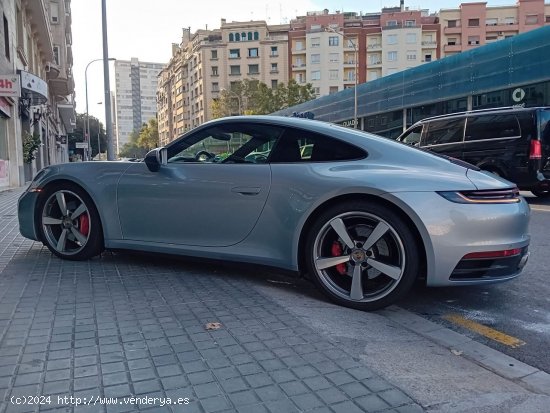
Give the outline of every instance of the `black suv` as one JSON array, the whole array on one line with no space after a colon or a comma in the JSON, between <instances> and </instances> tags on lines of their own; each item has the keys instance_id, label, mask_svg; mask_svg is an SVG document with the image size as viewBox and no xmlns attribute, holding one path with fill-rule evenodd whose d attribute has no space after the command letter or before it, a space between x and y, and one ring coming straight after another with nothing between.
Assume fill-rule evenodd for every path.
<instances>
[{"instance_id":1,"label":"black suv","mask_svg":"<svg viewBox=\"0 0 550 413\"><path fill-rule=\"evenodd\" d=\"M550 107L523 108L519 107L505 107L464 112L426 118L411 126L397 140L441 154L463 160L514 182L520 189L527 190L540 197L550 196Z\"/></svg>"}]
</instances>

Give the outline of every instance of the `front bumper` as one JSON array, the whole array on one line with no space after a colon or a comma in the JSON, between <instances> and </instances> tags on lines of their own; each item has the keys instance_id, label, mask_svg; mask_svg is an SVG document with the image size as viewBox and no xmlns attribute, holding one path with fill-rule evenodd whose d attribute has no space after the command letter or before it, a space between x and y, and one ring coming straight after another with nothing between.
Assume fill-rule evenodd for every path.
<instances>
[{"instance_id":1,"label":"front bumper","mask_svg":"<svg viewBox=\"0 0 550 413\"><path fill-rule=\"evenodd\" d=\"M475 285L508 280L521 274L522 266L519 262L526 253L530 240L528 229L530 214L530 208L522 197L518 203L502 204L461 204L450 202L434 192L405 192L391 194L409 207L411 217L419 229L425 245L427 262L427 286ZM457 277L457 269L464 269L461 262L467 254L480 252L510 250L520 248L523 252L516 263L509 261L493 263L498 266L506 265L507 269L489 267L488 271L469 271L467 277Z\"/></svg>"},{"instance_id":2,"label":"front bumper","mask_svg":"<svg viewBox=\"0 0 550 413\"><path fill-rule=\"evenodd\" d=\"M18 218L20 234L27 238L38 241L40 240L36 229L35 214L39 192L31 192L27 190L21 196L18 201Z\"/></svg>"}]
</instances>

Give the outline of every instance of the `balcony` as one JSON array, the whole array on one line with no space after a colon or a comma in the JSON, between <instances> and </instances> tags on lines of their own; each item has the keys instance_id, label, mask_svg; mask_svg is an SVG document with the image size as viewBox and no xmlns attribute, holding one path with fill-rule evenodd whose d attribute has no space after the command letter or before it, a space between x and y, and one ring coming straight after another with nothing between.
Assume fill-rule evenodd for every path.
<instances>
[{"instance_id":1,"label":"balcony","mask_svg":"<svg viewBox=\"0 0 550 413\"><path fill-rule=\"evenodd\" d=\"M463 31L462 30L461 26L458 26L454 27L445 27L444 30L444 34L459 34Z\"/></svg>"},{"instance_id":2,"label":"balcony","mask_svg":"<svg viewBox=\"0 0 550 413\"><path fill-rule=\"evenodd\" d=\"M50 25L49 22L49 14L46 8L44 0L34 0L26 2L30 19L33 24L33 32L36 32L37 42L40 46L44 58L48 61L53 61L53 44Z\"/></svg>"},{"instance_id":3,"label":"balcony","mask_svg":"<svg viewBox=\"0 0 550 413\"><path fill-rule=\"evenodd\" d=\"M503 23L494 25L490 25L486 26L486 31L487 33L500 32L512 31L517 32L519 29L518 25L515 21L510 23Z\"/></svg>"},{"instance_id":4,"label":"balcony","mask_svg":"<svg viewBox=\"0 0 550 413\"><path fill-rule=\"evenodd\" d=\"M302 49L292 49L292 54L306 54L306 49L304 48L300 48Z\"/></svg>"},{"instance_id":5,"label":"balcony","mask_svg":"<svg viewBox=\"0 0 550 413\"><path fill-rule=\"evenodd\" d=\"M379 66L383 63L382 62L381 60L373 60L368 62L368 67L370 68L374 67Z\"/></svg>"},{"instance_id":6,"label":"balcony","mask_svg":"<svg viewBox=\"0 0 550 413\"><path fill-rule=\"evenodd\" d=\"M70 95L74 92L74 88L75 86L73 77L65 71L62 71L56 79L49 79L48 83L52 92L56 96L60 96L64 97Z\"/></svg>"},{"instance_id":7,"label":"balcony","mask_svg":"<svg viewBox=\"0 0 550 413\"><path fill-rule=\"evenodd\" d=\"M422 45L423 48L435 48L437 46L437 42L435 41L422 41L421 45Z\"/></svg>"},{"instance_id":8,"label":"balcony","mask_svg":"<svg viewBox=\"0 0 550 413\"><path fill-rule=\"evenodd\" d=\"M444 51L447 52L461 52L462 50L462 46L460 43L456 43L458 44L448 45L450 44L444 45Z\"/></svg>"},{"instance_id":9,"label":"balcony","mask_svg":"<svg viewBox=\"0 0 550 413\"><path fill-rule=\"evenodd\" d=\"M373 43L375 44L368 44L367 47L368 50L377 50L382 48L382 44L378 43Z\"/></svg>"}]
</instances>

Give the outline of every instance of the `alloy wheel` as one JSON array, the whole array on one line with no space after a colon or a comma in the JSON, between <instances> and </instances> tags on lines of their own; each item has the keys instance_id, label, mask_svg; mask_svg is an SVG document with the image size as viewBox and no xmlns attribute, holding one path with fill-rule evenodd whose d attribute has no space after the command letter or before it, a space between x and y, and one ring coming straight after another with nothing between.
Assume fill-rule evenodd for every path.
<instances>
[{"instance_id":1,"label":"alloy wheel","mask_svg":"<svg viewBox=\"0 0 550 413\"><path fill-rule=\"evenodd\" d=\"M313 260L315 269L322 283L331 293L344 300L361 303L374 302L380 300L392 292L399 284L405 272L405 249L398 233L387 221L371 213L359 211L352 211L337 215L322 226L314 241L313 248L314 255Z\"/></svg>"}]
</instances>

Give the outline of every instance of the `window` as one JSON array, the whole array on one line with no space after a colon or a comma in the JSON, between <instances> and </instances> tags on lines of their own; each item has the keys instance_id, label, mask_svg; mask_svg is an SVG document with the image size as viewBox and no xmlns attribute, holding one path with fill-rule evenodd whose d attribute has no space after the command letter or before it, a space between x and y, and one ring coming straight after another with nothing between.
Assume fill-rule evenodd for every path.
<instances>
[{"instance_id":1,"label":"window","mask_svg":"<svg viewBox=\"0 0 550 413\"><path fill-rule=\"evenodd\" d=\"M59 55L60 50L59 46L55 45L53 47L53 55L54 63L59 66L60 64L60 53Z\"/></svg>"},{"instance_id":2,"label":"window","mask_svg":"<svg viewBox=\"0 0 550 413\"><path fill-rule=\"evenodd\" d=\"M516 24L516 20L515 17L505 17L505 24L509 25L513 25Z\"/></svg>"},{"instance_id":3,"label":"window","mask_svg":"<svg viewBox=\"0 0 550 413\"><path fill-rule=\"evenodd\" d=\"M277 79L273 79L272 81L271 79L271 87L272 89L276 89L278 86L278 81Z\"/></svg>"},{"instance_id":4,"label":"window","mask_svg":"<svg viewBox=\"0 0 550 413\"><path fill-rule=\"evenodd\" d=\"M329 94L334 94L338 92L338 86L330 86L329 89Z\"/></svg>"},{"instance_id":5,"label":"window","mask_svg":"<svg viewBox=\"0 0 550 413\"><path fill-rule=\"evenodd\" d=\"M3 22L4 40L5 56L8 61L10 60L10 50L9 31L8 22L6 17L7 16L3 15Z\"/></svg>"},{"instance_id":6,"label":"window","mask_svg":"<svg viewBox=\"0 0 550 413\"><path fill-rule=\"evenodd\" d=\"M310 30L319 30L321 29L321 25L319 24L312 24L310 28Z\"/></svg>"},{"instance_id":7,"label":"window","mask_svg":"<svg viewBox=\"0 0 550 413\"><path fill-rule=\"evenodd\" d=\"M59 22L59 4L56 2L51 2L50 5L50 18L52 23L54 24L58 24Z\"/></svg>"},{"instance_id":8,"label":"window","mask_svg":"<svg viewBox=\"0 0 550 413\"><path fill-rule=\"evenodd\" d=\"M498 19L496 18L487 18L486 21L486 26L496 26L498 23Z\"/></svg>"},{"instance_id":9,"label":"window","mask_svg":"<svg viewBox=\"0 0 550 413\"><path fill-rule=\"evenodd\" d=\"M339 57L341 56L337 53L330 53L329 56L329 62L334 63L339 62Z\"/></svg>"},{"instance_id":10,"label":"window","mask_svg":"<svg viewBox=\"0 0 550 413\"><path fill-rule=\"evenodd\" d=\"M218 67L216 66L212 66L212 76L218 76Z\"/></svg>"},{"instance_id":11,"label":"window","mask_svg":"<svg viewBox=\"0 0 550 413\"><path fill-rule=\"evenodd\" d=\"M468 19L468 26L471 27L478 27L479 25L479 18L475 19Z\"/></svg>"},{"instance_id":12,"label":"window","mask_svg":"<svg viewBox=\"0 0 550 413\"><path fill-rule=\"evenodd\" d=\"M396 34L392 34L387 36L387 44L394 45L392 44L397 44L397 36Z\"/></svg>"},{"instance_id":13,"label":"window","mask_svg":"<svg viewBox=\"0 0 550 413\"><path fill-rule=\"evenodd\" d=\"M471 45L478 45L480 44L480 40L479 36L469 36L468 39L468 44Z\"/></svg>"},{"instance_id":14,"label":"window","mask_svg":"<svg viewBox=\"0 0 550 413\"><path fill-rule=\"evenodd\" d=\"M386 25L389 27L393 27L397 26L397 21L395 20L388 20Z\"/></svg>"},{"instance_id":15,"label":"window","mask_svg":"<svg viewBox=\"0 0 550 413\"><path fill-rule=\"evenodd\" d=\"M254 40L259 40L259 34L258 32L254 32Z\"/></svg>"},{"instance_id":16,"label":"window","mask_svg":"<svg viewBox=\"0 0 550 413\"><path fill-rule=\"evenodd\" d=\"M413 61L417 59L416 51L408 50L406 54L406 59L410 61L413 60Z\"/></svg>"},{"instance_id":17,"label":"window","mask_svg":"<svg viewBox=\"0 0 550 413\"><path fill-rule=\"evenodd\" d=\"M257 57L259 56L258 52L258 48L249 48L248 51L248 57Z\"/></svg>"},{"instance_id":18,"label":"window","mask_svg":"<svg viewBox=\"0 0 550 413\"><path fill-rule=\"evenodd\" d=\"M278 71L278 64L276 63L271 63L271 73L277 73Z\"/></svg>"},{"instance_id":19,"label":"window","mask_svg":"<svg viewBox=\"0 0 550 413\"><path fill-rule=\"evenodd\" d=\"M406 42L409 44L415 44L417 42L417 38L416 33L407 33L406 36Z\"/></svg>"},{"instance_id":20,"label":"window","mask_svg":"<svg viewBox=\"0 0 550 413\"><path fill-rule=\"evenodd\" d=\"M329 36L329 46L338 46L339 44L339 37L337 36Z\"/></svg>"},{"instance_id":21,"label":"window","mask_svg":"<svg viewBox=\"0 0 550 413\"><path fill-rule=\"evenodd\" d=\"M218 55L217 50L211 50L211 58L212 60L216 60L218 59Z\"/></svg>"},{"instance_id":22,"label":"window","mask_svg":"<svg viewBox=\"0 0 550 413\"><path fill-rule=\"evenodd\" d=\"M423 126L419 125L411 130L405 135L400 139L401 142L415 146L417 146L420 142L421 135Z\"/></svg>"},{"instance_id":23,"label":"window","mask_svg":"<svg viewBox=\"0 0 550 413\"><path fill-rule=\"evenodd\" d=\"M458 27L457 22L457 20L449 20L447 24L447 27L452 28Z\"/></svg>"},{"instance_id":24,"label":"window","mask_svg":"<svg viewBox=\"0 0 550 413\"><path fill-rule=\"evenodd\" d=\"M271 49L270 56L278 56L278 47L276 46L271 46Z\"/></svg>"},{"instance_id":25,"label":"window","mask_svg":"<svg viewBox=\"0 0 550 413\"><path fill-rule=\"evenodd\" d=\"M525 24L529 25L538 24L538 15L526 15Z\"/></svg>"},{"instance_id":26,"label":"window","mask_svg":"<svg viewBox=\"0 0 550 413\"><path fill-rule=\"evenodd\" d=\"M443 120L430 122L428 125L428 131L423 141L422 145L433 145L453 143L462 141L463 137L464 123L464 119L455 119L453 120Z\"/></svg>"},{"instance_id":27,"label":"window","mask_svg":"<svg viewBox=\"0 0 550 413\"><path fill-rule=\"evenodd\" d=\"M234 41L234 35L235 34L231 33L229 35L229 41L232 42Z\"/></svg>"},{"instance_id":28,"label":"window","mask_svg":"<svg viewBox=\"0 0 550 413\"><path fill-rule=\"evenodd\" d=\"M241 34L237 33L235 35L235 41L239 41L241 40L240 35Z\"/></svg>"},{"instance_id":29,"label":"window","mask_svg":"<svg viewBox=\"0 0 550 413\"><path fill-rule=\"evenodd\" d=\"M217 82L213 82L212 85L212 92L219 92L219 83Z\"/></svg>"},{"instance_id":30,"label":"window","mask_svg":"<svg viewBox=\"0 0 550 413\"><path fill-rule=\"evenodd\" d=\"M424 56L424 61L427 62L431 62L432 60L432 56L429 54L428 54Z\"/></svg>"},{"instance_id":31,"label":"window","mask_svg":"<svg viewBox=\"0 0 550 413\"><path fill-rule=\"evenodd\" d=\"M397 59L397 51L389 51L387 55L388 57L388 61L396 61Z\"/></svg>"},{"instance_id":32,"label":"window","mask_svg":"<svg viewBox=\"0 0 550 413\"><path fill-rule=\"evenodd\" d=\"M230 49L229 54L229 58L232 59L240 58L240 49Z\"/></svg>"},{"instance_id":33,"label":"window","mask_svg":"<svg viewBox=\"0 0 550 413\"><path fill-rule=\"evenodd\" d=\"M405 27L414 27L416 25L416 21L414 20L405 20Z\"/></svg>"},{"instance_id":34,"label":"window","mask_svg":"<svg viewBox=\"0 0 550 413\"><path fill-rule=\"evenodd\" d=\"M321 78L321 72L318 70L311 72L311 79L314 80L320 80Z\"/></svg>"},{"instance_id":35,"label":"window","mask_svg":"<svg viewBox=\"0 0 550 413\"><path fill-rule=\"evenodd\" d=\"M457 45L457 39L455 38L448 38L448 40L447 44L450 45Z\"/></svg>"},{"instance_id":36,"label":"window","mask_svg":"<svg viewBox=\"0 0 550 413\"><path fill-rule=\"evenodd\" d=\"M239 75L241 74L240 69L240 65L231 65L230 68L230 75Z\"/></svg>"},{"instance_id":37,"label":"window","mask_svg":"<svg viewBox=\"0 0 550 413\"><path fill-rule=\"evenodd\" d=\"M253 36L252 32L248 32L247 34L247 38L250 42L251 41L253 40Z\"/></svg>"},{"instance_id":38,"label":"window","mask_svg":"<svg viewBox=\"0 0 550 413\"><path fill-rule=\"evenodd\" d=\"M248 65L248 74L259 74L259 65L257 64L250 64L252 65Z\"/></svg>"},{"instance_id":39,"label":"window","mask_svg":"<svg viewBox=\"0 0 550 413\"><path fill-rule=\"evenodd\" d=\"M342 161L365 158L366 154L363 150L344 142L326 136L303 130L293 129L287 129L274 149L269 162L274 163L318 162L329 161Z\"/></svg>"},{"instance_id":40,"label":"window","mask_svg":"<svg viewBox=\"0 0 550 413\"><path fill-rule=\"evenodd\" d=\"M301 41L296 41L295 45L295 49L296 51L300 51L304 49L303 44L303 42Z\"/></svg>"},{"instance_id":41,"label":"window","mask_svg":"<svg viewBox=\"0 0 550 413\"><path fill-rule=\"evenodd\" d=\"M312 54L311 57L311 62L312 64L316 64L320 63L320 54Z\"/></svg>"},{"instance_id":42,"label":"window","mask_svg":"<svg viewBox=\"0 0 550 413\"><path fill-rule=\"evenodd\" d=\"M329 80L338 80L339 76L339 70L329 70Z\"/></svg>"},{"instance_id":43,"label":"window","mask_svg":"<svg viewBox=\"0 0 550 413\"><path fill-rule=\"evenodd\" d=\"M465 141L518 137L521 136L519 124L517 118L512 115L486 115L488 116L470 117L467 119L466 126Z\"/></svg>"},{"instance_id":44,"label":"window","mask_svg":"<svg viewBox=\"0 0 550 413\"><path fill-rule=\"evenodd\" d=\"M311 47L315 48L316 47L320 47L320 37L314 37L316 38L311 38Z\"/></svg>"},{"instance_id":45,"label":"window","mask_svg":"<svg viewBox=\"0 0 550 413\"><path fill-rule=\"evenodd\" d=\"M266 163L271 152L282 133L282 129L271 125L233 123L207 128L188 136L183 140L168 148L168 163L179 163L238 164L251 164ZM239 111L238 101L234 104Z\"/></svg>"}]
</instances>

